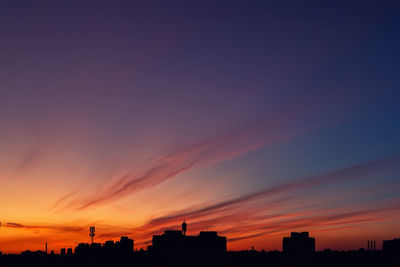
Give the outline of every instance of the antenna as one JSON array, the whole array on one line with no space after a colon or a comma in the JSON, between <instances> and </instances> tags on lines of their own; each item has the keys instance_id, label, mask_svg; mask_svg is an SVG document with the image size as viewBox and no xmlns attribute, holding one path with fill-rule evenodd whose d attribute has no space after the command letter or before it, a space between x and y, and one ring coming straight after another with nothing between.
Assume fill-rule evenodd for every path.
<instances>
[{"instance_id":1,"label":"antenna","mask_svg":"<svg viewBox=\"0 0 400 267\"><path fill-rule=\"evenodd\" d=\"M186 235L187 227L187 225L184 219L184 222L182 224L182 231L183 235Z\"/></svg>"},{"instance_id":2,"label":"antenna","mask_svg":"<svg viewBox=\"0 0 400 267\"><path fill-rule=\"evenodd\" d=\"M95 226L91 226L89 227L90 231L90 232L89 236L91 237L91 242L93 245L93 239L95 235Z\"/></svg>"}]
</instances>

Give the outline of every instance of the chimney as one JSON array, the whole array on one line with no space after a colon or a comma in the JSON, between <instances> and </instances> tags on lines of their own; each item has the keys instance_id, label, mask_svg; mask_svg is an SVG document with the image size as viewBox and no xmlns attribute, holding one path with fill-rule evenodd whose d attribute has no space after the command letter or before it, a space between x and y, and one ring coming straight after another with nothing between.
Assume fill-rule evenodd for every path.
<instances>
[{"instance_id":1,"label":"chimney","mask_svg":"<svg viewBox=\"0 0 400 267\"><path fill-rule=\"evenodd\" d=\"M45 244L45 249L46 255L48 253L47 242Z\"/></svg>"}]
</instances>

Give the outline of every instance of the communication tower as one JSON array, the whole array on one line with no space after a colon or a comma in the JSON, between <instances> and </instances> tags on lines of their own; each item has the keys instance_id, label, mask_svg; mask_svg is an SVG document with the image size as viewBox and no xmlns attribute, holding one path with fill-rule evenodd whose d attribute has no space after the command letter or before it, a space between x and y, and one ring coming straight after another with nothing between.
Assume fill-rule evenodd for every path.
<instances>
[{"instance_id":1,"label":"communication tower","mask_svg":"<svg viewBox=\"0 0 400 267\"><path fill-rule=\"evenodd\" d=\"M93 239L95 235L95 226L91 226L89 227L90 231L90 232L89 236L91 237L91 242L93 245Z\"/></svg>"}]
</instances>

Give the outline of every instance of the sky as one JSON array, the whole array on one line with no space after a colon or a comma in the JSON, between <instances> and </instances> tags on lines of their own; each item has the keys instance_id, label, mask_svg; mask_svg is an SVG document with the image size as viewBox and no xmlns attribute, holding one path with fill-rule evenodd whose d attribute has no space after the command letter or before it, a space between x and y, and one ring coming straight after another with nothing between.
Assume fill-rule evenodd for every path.
<instances>
[{"instance_id":1,"label":"sky","mask_svg":"<svg viewBox=\"0 0 400 267\"><path fill-rule=\"evenodd\" d=\"M368 240L376 240L377 248L381 248L382 240L400 237L398 226L400 222L400 49L400 5L398 1L52 1L7 1L0 2L0 251L7 253L44 249L45 243L58 254L62 247L75 247L77 243L90 241L89 226L96 225L95 241L117 240L123 234L135 240L135 248L145 247L152 236L168 229L179 229L184 219L188 225L188 234L194 235L203 230L214 230L227 237L229 250L250 249L281 250L282 238L292 231L308 231L316 240L317 251L327 248L342 250L365 248Z\"/></svg>"}]
</instances>

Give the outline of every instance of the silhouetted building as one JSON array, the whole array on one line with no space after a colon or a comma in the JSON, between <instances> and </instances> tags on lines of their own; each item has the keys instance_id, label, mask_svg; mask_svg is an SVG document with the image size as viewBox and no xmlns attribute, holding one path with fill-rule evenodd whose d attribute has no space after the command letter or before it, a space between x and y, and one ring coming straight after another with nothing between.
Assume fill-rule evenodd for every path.
<instances>
[{"instance_id":1,"label":"silhouetted building","mask_svg":"<svg viewBox=\"0 0 400 267\"><path fill-rule=\"evenodd\" d=\"M184 231L167 230L163 235L154 235L152 241L152 246L148 248L152 254L159 254L175 256L179 254L183 255L202 254L212 255L225 253L226 249L226 237L218 236L217 232L207 231L203 231L197 236L192 236L184 235Z\"/></svg>"},{"instance_id":2,"label":"silhouetted building","mask_svg":"<svg viewBox=\"0 0 400 267\"><path fill-rule=\"evenodd\" d=\"M384 240L383 243L383 247L382 247L384 252L391 253L396 253L400 254L400 238L396 238L398 239L388 240Z\"/></svg>"},{"instance_id":3,"label":"silhouetted building","mask_svg":"<svg viewBox=\"0 0 400 267\"><path fill-rule=\"evenodd\" d=\"M127 238L129 237L123 236L120 239L119 244L120 245L118 245L121 252L125 254L129 254L133 253L134 249L134 240Z\"/></svg>"},{"instance_id":4,"label":"silhouetted building","mask_svg":"<svg viewBox=\"0 0 400 267\"><path fill-rule=\"evenodd\" d=\"M73 253L72 248L68 248L67 251L67 255L73 255Z\"/></svg>"},{"instance_id":5,"label":"silhouetted building","mask_svg":"<svg viewBox=\"0 0 400 267\"><path fill-rule=\"evenodd\" d=\"M65 248L61 248L60 254L63 256L67 255L66 254L66 249Z\"/></svg>"},{"instance_id":6,"label":"silhouetted building","mask_svg":"<svg viewBox=\"0 0 400 267\"><path fill-rule=\"evenodd\" d=\"M112 241L107 241L102 245L99 243L94 243L90 244L86 243L80 243L75 249L75 254L78 256L94 256L99 255L111 257L119 257L128 256L132 254L134 249L134 241L123 235L120 240L116 242Z\"/></svg>"},{"instance_id":7,"label":"silhouetted building","mask_svg":"<svg viewBox=\"0 0 400 267\"><path fill-rule=\"evenodd\" d=\"M22 252L21 251L21 255L30 256L42 256L46 255L45 251L38 250L36 251L27 250Z\"/></svg>"},{"instance_id":8,"label":"silhouetted building","mask_svg":"<svg viewBox=\"0 0 400 267\"><path fill-rule=\"evenodd\" d=\"M282 247L283 247L283 251L285 254L289 254L304 255L311 254L315 252L315 238L309 237L309 233L307 232L302 232L300 233L296 232L292 232L290 237L284 237Z\"/></svg>"},{"instance_id":9,"label":"silhouetted building","mask_svg":"<svg viewBox=\"0 0 400 267\"><path fill-rule=\"evenodd\" d=\"M80 255L78 256L85 255L89 254L90 250L88 249L90 249L90 245L86 243L79 243L75 248L75 255Z\"/></svg>"}]
</instances>

